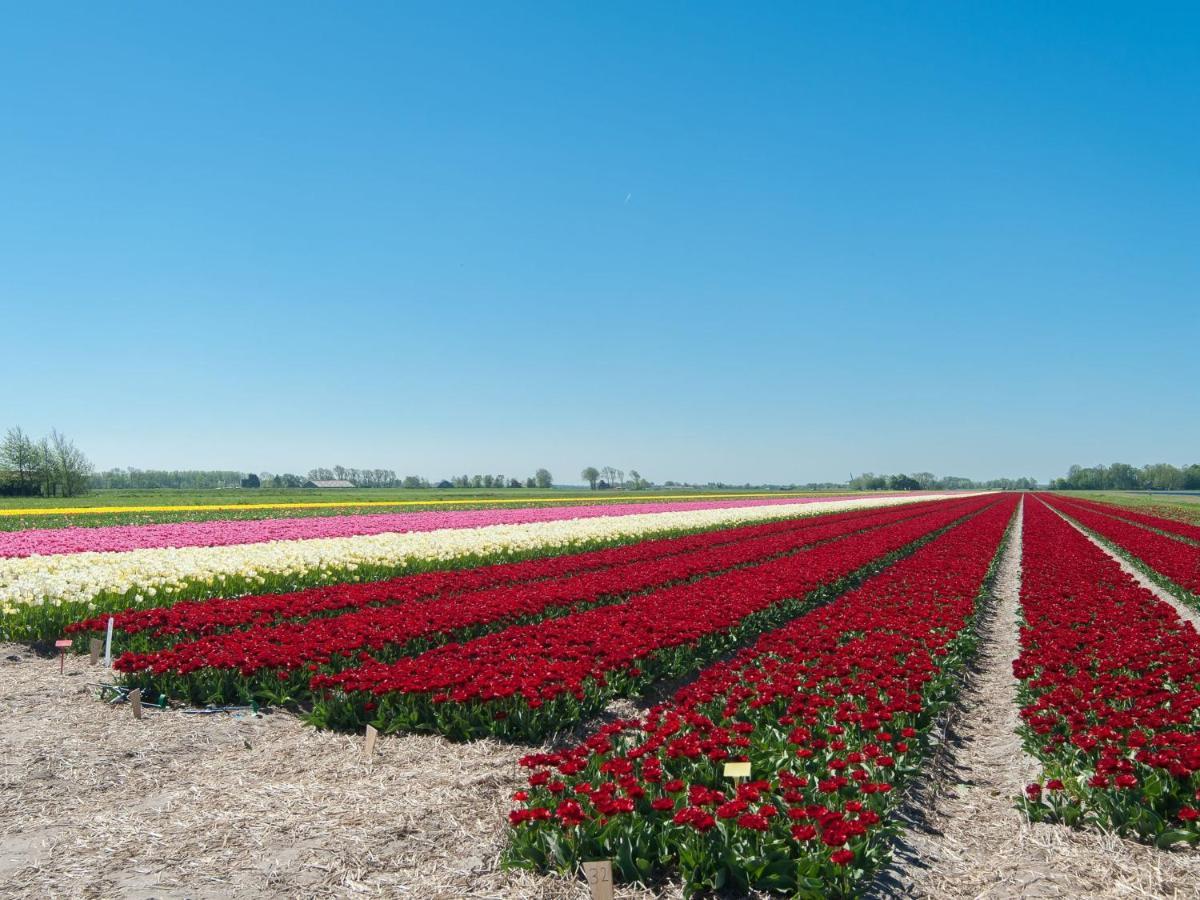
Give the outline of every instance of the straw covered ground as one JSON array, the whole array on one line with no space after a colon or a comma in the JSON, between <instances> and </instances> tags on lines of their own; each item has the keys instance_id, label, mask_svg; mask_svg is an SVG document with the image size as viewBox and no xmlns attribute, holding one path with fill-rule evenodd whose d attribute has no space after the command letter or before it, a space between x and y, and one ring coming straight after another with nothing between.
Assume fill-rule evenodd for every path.
<instances>
[{"instance_id":1,"label":"straw covered ground","mask_svg":"<svg viewBox=\"0 0 1200 900\"><path fill-rule=\"evenodd\" d=\"M19 645L0 646L0 799L0 883L4 897L246 897L583 898L589 895L583 883L498 869L509 795L523 784L516 759L528 750L491 741L452 744L434 736L381 737L373 761L363 762L361 737L315 731L288 714L197 716L149 709L137 722L128 707L100 704L88 684L101 679L104 670L90 667L86 657L68 657L63 677L56 660L40 658ZM964 700L964 713L950 726L947 755L921 793L937 803L905 838L928 857L923 869L901 859L877 885L877 896L943 897L1193 897L1200 861L1195 853L1162 853L1130 842L1022 821L1009 799L1024 776L1013 766L998 765L998 784L974 784L969 769L996 746L970 750L971 739L1000 740L1002 729L976 724L982 701L1003 719L1007 714L987 688L986 660ZM679 897L678 889L668 884L654 892L619 886L618 898Z\"/></svg>"}]
</instances>

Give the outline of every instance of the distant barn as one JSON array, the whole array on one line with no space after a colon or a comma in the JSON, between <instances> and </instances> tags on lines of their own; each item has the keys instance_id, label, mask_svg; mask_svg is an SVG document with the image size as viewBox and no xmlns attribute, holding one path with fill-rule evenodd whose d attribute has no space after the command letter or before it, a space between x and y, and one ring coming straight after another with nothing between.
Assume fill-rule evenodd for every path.
<instances>
[{"instance_id":1,"label":"distant barn","mask_svg":"<svg viewBox=\"0 0 1200 900\"><path fill-rule=\"evenodd\" d=\"M304 483L303 487L308 488L354 488L353 483L347 480L309 480Z\"/></svg>"}]
</instances>

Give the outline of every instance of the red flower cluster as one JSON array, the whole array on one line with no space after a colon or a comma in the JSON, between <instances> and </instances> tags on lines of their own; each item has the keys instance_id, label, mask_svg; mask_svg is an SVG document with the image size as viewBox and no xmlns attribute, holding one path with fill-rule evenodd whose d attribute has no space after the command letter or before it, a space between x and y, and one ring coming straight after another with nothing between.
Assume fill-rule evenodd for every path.
<instances>
[{"instance_id":1,"label":"red flower cluster","mask_svg":"<svg viewBox=\"0 0 1200 900\"><path fill-rule=\"evenodd\" d=\"M601 607L529 626L517 626L462 644L451 644L388 664L371 661L330 676L315 676L311 686L338 692L317 705L317 721L352 725L369 719L386 728L429 728L457 738L490 734L536 739L578 720L615 696L635 694L654 680L685 674L714 656L767 629L779 626L808 608L817 589L836 594L843 580L969 514L996 502L992 496L942 503L922 515L837 540L755 566L639 595L621 604Z\"/></svg>"},{"instance_id":2,"label":"red flower cluster","mask_svg":"<svg viewBox=\"0 0 1200 900\"><path fill-rule=\"evenodd\" d=\"M335 671L357 663L362 653L369 652L377 659L394 658L441 643L452 636L460 639L614 600L652 588L752 565L823 541L916 516L919 512L894 510L828 522L791 522L789 528L774 527L771 533L718 542L708 535L710 547L645 559L643 550L628 554L636 560L591 571L443 597L399 601L333 616L220 633L146 653L126 653L116 661L116 669L129 673L147 672L154 676L193 676L186 692L212 701L233 699L213 694L229 681L202 670L232 670L242 677L236 688L240 695L279 688L280 671ZM291 697L303 692L307 676L291 688ZM265 672L266 684L241 683Z\"/></svg>"},{"instance_id":3,"label":"red flower cluster","mask_svg":"<svg viewBox=\"0 0 1200 900\"><path fill-rule=\"evenodd\" d=\"M969 625L1018 501L1011 495L945 533L832 603L764 636L726 663L715 665L642 720L615 722L572 749L522 759L533 772L510 819L514 827L508 858L517 864L569 870L585 859L614 858L625 879L647 880L666 868L677 868L688 891L716 888L779 890L811 896L847 895L881 863L886 853L887 818L898 801L894 788L918 770L930 724L952 699L959 672L976 644ZM749 760L755 780L733 786L722 775L726 760ZM570 816L562 816L564 798L571 800Z\"/></svg>"},{"instance_id":4,"label":"red flower cluster","mask_svg":"<svg viewBox=\"0 0 1200 900\"><path fill-rule=\"evenodd\" d=\"M1050 494L1039 494L1039 498L1139 560L1150 569L1196 595L1200 595L1200 546L1156 533L1138 525L1131 524L1104 512L1098 512L1087 506Z\"/></svg>"},{"instance_id":5,"label":"red flower cluster","mask_svg":"<svg viewBox=\"0 0 1200 900\"><path fill-rule=\"evenodd\" d=\"M838 522L851 522L884 514L899 518L915 515L939 501L933 501L896 508L857 510L842 513L778 521L668 538L653 539L614 548L462 569L434 571L375 582L317 587L293 592L187 601L161 607L130 609L114 615L114 630L129 635L142 635L147 648L170 645L186 635L202 636L240 627L258 627L359 609L468 593L498 587L567 576L721 546L743 540ZM102 632L107 628L108 614L70 625L67 630Z\"/></svg>"},{"instance_id":6,"label":"red flower cluster","mask_svg":"<svg viewBox=\"0 0 1200 900\"><path fill-rule=\"evenodd\" d=\"M1095 512L1101 513L1191 540L1200 542L1200 526L1175 519L1141 513L1127 507L1082 499L1077 497L1059 498L1052 495L1049 499L1060 499L1074 506L1082 507Z\"/></svg>"},{"instance_id":7,"label":"red flower cluster","mask_svg":"<svg viewBox=\"0 0 1200 900\"><path fill-rule=\"evenodd\" d=\"M1025 506L1022 601L1026 623L1021 632L1021 651L1013 670L1022 683L1022 730L1027 750L1039 758L1050 781L1027 788L1025 804L1032 816L1082 824L1091 823L1166 845L1181 840L1200 841L1194 813L1200 789L1200 637L1173 609L1136 583L1115 561L1042 503L1031 499Z\"/></svg>"}]
</instances>

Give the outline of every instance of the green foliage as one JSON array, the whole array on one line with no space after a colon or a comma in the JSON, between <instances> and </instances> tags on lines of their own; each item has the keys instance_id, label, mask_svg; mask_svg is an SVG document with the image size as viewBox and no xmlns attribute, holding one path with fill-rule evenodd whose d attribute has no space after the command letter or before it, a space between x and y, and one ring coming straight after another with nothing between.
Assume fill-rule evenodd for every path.
<instances>
[{"instance_id":1,"label":"green foliage","mask_svg":"<svg viewBox=\"0 0 1200 900\"><path fill-rule=\"evenodd\" d=\"M0 495L19 496L73 497L87 492L93 465L71 440L56 430L36 443L18 427L10 428L0 446Z\"/></svg>"},{"instance_id":2,"label":"green foliage","mask_svg":"<svg viewBox=\"0 0 1200 900\"><path fill-rule=\"evenodd\" d=\"M1193 464L1182 468L1166 463L1146 465L1139 469L1125 463L1117 463L1108 466L1100 465L1092 467L1072 466L1065 477L1054 480L1049 487L1056 490L1200 490L1200 464Z\"/></svg>"}]
</instances>

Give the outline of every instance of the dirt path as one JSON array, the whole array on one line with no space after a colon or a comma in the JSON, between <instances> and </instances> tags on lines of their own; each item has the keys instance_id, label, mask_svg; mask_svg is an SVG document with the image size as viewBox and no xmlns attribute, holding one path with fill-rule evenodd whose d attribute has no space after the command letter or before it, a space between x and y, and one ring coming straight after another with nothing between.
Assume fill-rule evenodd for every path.
<instances>
[{"instance_id":1,"label":"dirt path","mask_svg":"<svg viewBox=\"0 0 1200 900\"><path fill-rule=\"evenodd\" d=\"M1036 760L1024 753L1015 731L1019 722L1011 663L1018 653L1021 532L1019 525L1001 563L989 609L982 618L980 654L946 733L942 754L927 778L918 787L909 806L909 829L902 837L895 860L879 884L877 895L934 898L1067 898L1194 897L1200 873L1200 857L1193 853L1167 853L1114 837L1053 825L1028 823L1013 801L1038 772Z\"/></svg>"},{"instance_id":2,"label":"dirt path","mask_svg":"<svg viewBox=\"0 0 1200 900\"><path fill-rule=\"evenodd\" d=\"M435 736L381 737L374 762L361 761L362 738L316 731L286 713L240 718L151 711L135 722L129 708L101 705L85 684L105 674L79 657L68 658L62 677L57 660L40 659L18 645L0 645L0 894L7 898L42 897L257 897L570 898L589 896L583 883L497 870L510 794L523 784L516 760L529 750L487 740L455 745ZM649 893L621 890L618 897L650 897Z\"/></svg>"}]
</instances>

